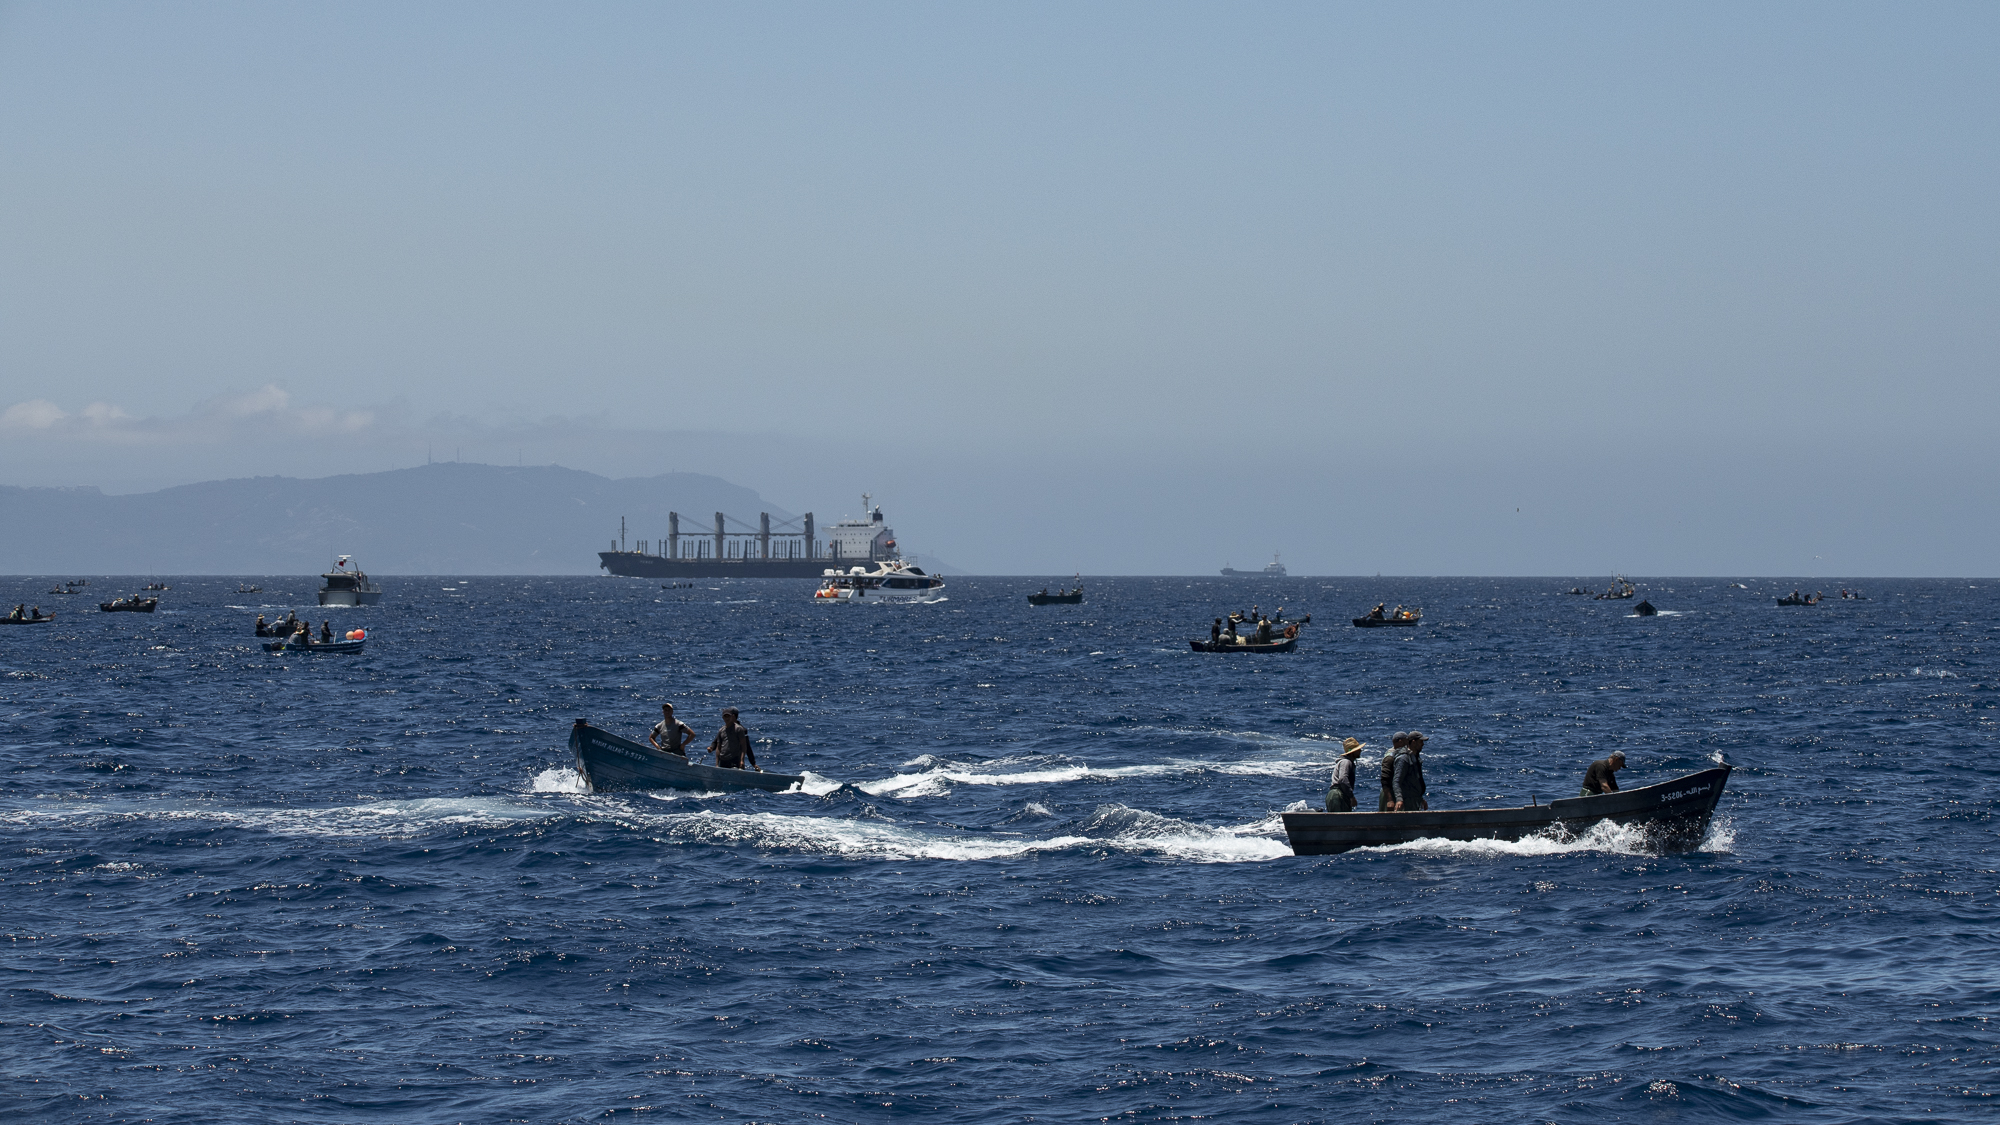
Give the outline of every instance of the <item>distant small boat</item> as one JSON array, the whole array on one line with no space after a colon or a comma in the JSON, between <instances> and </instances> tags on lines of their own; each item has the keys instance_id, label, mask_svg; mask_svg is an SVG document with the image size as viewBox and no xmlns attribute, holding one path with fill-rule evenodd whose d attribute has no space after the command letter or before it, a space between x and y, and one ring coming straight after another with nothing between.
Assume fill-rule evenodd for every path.
<instances>
[{"instance_id":1,"label":"distant small boat","mask_svg":"<svg viewBox=\"0 0 2000 1125\"><path fill-rule=\"evenodd\" d=\"M1641 600L1635 608L1636 615L1648 617L1658 615L1658 610L1647 600Z\"/></svg>"},{"instance_id":2,"label":"distant small boat","mask_svg":"<svg viewBox=\"0 0 2000 1125\"><path fill-rule=\"evenodd\" d=\"M161 583L149 583L142 588L147 591L167 591L171 589L169 585Z\"/></svg>"},{"instance_id":3,"label":"distant small boat","mask_svg":"<svg viewBox=\"0 0 2000 1125\"><path fill-rule=\"evenodd\" d=\"M56 614L44 614L31 617L16 617L9 615L0 618L0 625L24 625L52 623L55 619Z\"/></svg>"},{"instance_id":4,"label":"distant small boat","mask_svg":"<svg viewBox=\"0 0 2000 1125\"><path fill-rule=\"evenodd\" d=\"M1645 828L1648 844L1660 851L1688 851L1699 845L1733 767L1724 765L1660 783L1613 793L1566 798L1524 807L1394 812L1285 812L1281 818L1295 855L1333 855L1358 847L1391 845L1423 839L1515 841L1557 827L1574 835L1604 821Z\"/></svg>"},{"instance_id":5,"label":"distant small boat","mask_svg":"<svg viewBox=\"0 0 2000 1125\"><path fill-rule=\"evenodd\" d=\"M1284 627L1284 631L1269 641L1258 641L1255 633L1245 633L1232 642L1225 632L1221 641L1188 641L1188 647L1199 653L1287 653L1298 648L1298 627L1312 621L1312 615L1306 615L1306 621L1295 621Z\"/></svg>"},{"instance_id":6,"label":"distant small boat","mask_svg":"<svg viewBox=\"0 0 2000 1125\"><path fill-rule=\"evenodd\" d=\"M1081 604L1083 597L1083 589L1080 583L1073 589L1059 588L1059 592L1052 594L1044 587L1040 592L1028 595L1028 601L1031 606L1038 606L1054 604Z\"/></svg>"},{"instance_id":7,"label":"distant small boat","mask_svg":"<svg viewBox=\"0 0 2000 1125\"><path fill-rule=\"evenodd\" d=\"M1594 600L1629 600L1636 596L1636 590L1632 583L1621 578L1614 580L1614 584L1603 593L1595 596Z\"/></svg>"},{"instance_id":8,"label":"distant small boat","mask_svg":"<svg viewBox=\"0 0 2000 1125\"><path fill-rule=\"evenodd\" d=\"M568 745L575 756L577 771L591 792L675 789L716 792L753 789L771 791L786 790L803 783L804 776L706 765L643 743L617 736L578 718L572 727Z\"/></svg>"},{"instance_id":9,"label":"distant small boat","mask_svg":"<svg viewBox=\"0 0 2000 1125\"><path fill-rule=\"evenodd\" d=\"M1777 605L1782 606L1808 606L1820 604L1821 596L1819 592L1808 596L1801 596L1796 593L1777 599Z\"/></svg>"},{"instance_id":10,"label":"distant small boat","mask_svg":"<svg viewBox=\"0 0 2000 1125\"><path fill-rule=\"evenodd\" d=\"M91 583L86 579L81 580L72 580L65 583L65 586L71 589L78 589L86 587Z\"/></svg>"},{"instance_id":11,"label":"distant small boat","mask_svg":"<svg viewBox=\"0 0 2000 1125\"><path fill-rule=\"evenodd\" d=\"M1380 618L1372 615L1352 619L1353 626L1364 628L1395 627L1414 627L1421 622L1421 610L1416 611L1405 611L1400 615L1386 615Z\"/></svg>"},{"instance_id":12,"label":"distant small boat","mask_svg":"<svg viewBox=\"0 0 2000 1125\"><path fill-rule=\"evenodd\" d=\"M134 598L115 599L109 602L99 603L100 610L104 612L135 612L154 613L158 603L158 598Z\"/></svg>"},{"instance_id":13,"label":"distant small boat","mask_svg":"<svg viewBox=\"0 0 2000 1125\"><path fill-rule=\"evenodd\" d=\"M51 589L45 592L52 595L74 595L77 591L58 586Z\"/></svg>"},{"instance_id":14,"label":"distant small boat","mask_svg":"<svg viewBox=\"0 0 2000 1125\"><path fill-rule=\"evenodd\" d=\"M262 588L252 585L239 584L236 590L236 594L243 594L260 593Z\"/></svg>"}]
</instances>

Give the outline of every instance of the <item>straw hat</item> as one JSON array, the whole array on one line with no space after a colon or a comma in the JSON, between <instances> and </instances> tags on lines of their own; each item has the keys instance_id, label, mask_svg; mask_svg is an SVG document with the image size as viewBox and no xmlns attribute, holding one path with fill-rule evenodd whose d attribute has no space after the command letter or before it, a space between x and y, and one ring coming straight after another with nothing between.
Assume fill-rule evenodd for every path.
<instances>
[{"instance_id":1,"label":"straw hat","mask_svg":"<svg viewBox=\"0 0 2000 1125\"><path fill-rule=\"evenodd\" d=\"M1357 739L1351 736L1343 739L1343 757L1358 757L1363 744Z\"/></svg>"}]
</instances>

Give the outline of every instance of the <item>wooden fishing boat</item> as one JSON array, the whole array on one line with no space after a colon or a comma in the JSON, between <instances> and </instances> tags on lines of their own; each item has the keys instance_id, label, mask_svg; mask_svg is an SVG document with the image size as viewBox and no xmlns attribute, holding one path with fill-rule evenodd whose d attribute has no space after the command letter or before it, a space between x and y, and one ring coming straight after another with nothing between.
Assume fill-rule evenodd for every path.
<instances>
[{"instance_id":1,"label":"wooden fishing boat","mask_svg":"<svg viewBox=\"0 0 2000 1125\"><path fill-rule=\"evenodd\" d=\"M1818 604L1820 600L1820 594L1816 593L1813 595L1801 597L1796 595L1782 597L1776 600L1779 606L1809 606Z\"/></svg>"},{"instance_id":2,"label":"wooden fishing boat","mask_svg":"<svg viewBox=\"0 0 2000 1125\"><path fill-rule=\"evenodd\" d=\"M611 733L578 718L572 728L569 741L579 773L590 792L658 790L667 788L699 791L786 790L803 783L803 776L748 769L732 769L702 764Z\"/></svg>"},{"instance_id":3,"label":"wooden fishing boat","mask_svg":"<svg viewBox=\"0 0 2000 1125\"><path fill-rule=\"evenodd\" d=\"M1027 600L1031 606L1039 606L1055 604L1081 604L1083 597L1083 592L1080 587L1072 591L1066 590L1058 593L1052 594L1045 591L1028 595Z\"/></svg>"},{"instance_id":4,"label":"wooden fishing boat","mask_svg":"<svg viewBox=\"0 0 2000 1125\"><path fill-rule=\"evenodd\" d=\"M1566 798L1524 807L1396 812L1286 812L1281 815L1290 842L1296 855L1328 855L1360 847L1391 845L1423 839L1513 841L1554 829L1576 835L1605 820L1645 829L1649 846L1661 851L1687 851L1697 846L1705 833L1732 767L1724 765L1656 784L1608 794Z\"/></svg>"},{"instance_id":5,"label":"wooden fishing boat","mask_svg":"<svg viewBox=\"0 0 2000 1125\"><path fill-rule=\"evenodd\" d=\"M158 598L122 598L109 602L99 603L100 610L104 612L137 612L150 613L155 612L158 602Z\"/></svg>"},{"instance_id":6,"label":"wooden fishing boat","mask_svg":"<svg viewBox=\"0 0 2000 1125\"><path fill-rule=\"evenodd\" d=\"M1368 628L1385 627L1412 627L1418 625L1421 620L1421 612L1415 615L1403 618L1385 618L1363 617L1352 619L1352 624L1356 627Z\"/></svg>"},{"instance_id":7,"label":"wooden fishing boat","mask_svg":"<svg viewBox=\"0 0 2000 1125\"><path fill-rule=\"evenodd\" d=\"M51 623L55 620L56 614L47 614L33 617L0 616L0 625L26 625Z\"/></svg>"},{"instance_id":8,"label":"wooden fishing boat","mask_svg":"<svg viewBox=\"0 0 2000 1125\"><path fill-rule=\"evenodd\" d=\"M342 640L323 642L315 641L309 644L300 644L288 641L266 643L261 647L270 652L309 652L323 654L358 653L363 651L366 642L366 638L358 640Z\"/></svg>"},{"instance_id":9,"label":"wooden fishing boat","mask_svg":"<svg viewBox=\"0 0 2000 1125\"><path fill-rule=\"evenodd\" d=\"M1205 653L1274 653L1295 651L1297 636L1276 637L1270 643L1259 643L1246 639L1243 643L1233 644L1226 639L1220 642L1211 642L1197 639L1189 642L1193 651Z\"/></svg>"}]
</instances>

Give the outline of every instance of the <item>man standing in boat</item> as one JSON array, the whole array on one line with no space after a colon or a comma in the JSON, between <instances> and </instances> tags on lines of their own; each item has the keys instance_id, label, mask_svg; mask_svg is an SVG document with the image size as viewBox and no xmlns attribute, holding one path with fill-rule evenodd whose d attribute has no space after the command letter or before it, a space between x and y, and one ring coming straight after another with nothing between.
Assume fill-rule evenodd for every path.
<instances>
[{"instance_id":1,"label":"man standing in boat","mask_svg":"<svg viewBox=\"0 0 2000 1125\"><path fill-rule=\"evenodd\" d=\"M1579 796L1590 796L1618 792L1619 787L1614 774L1625 766L1625 756L1622 751L1613 751L1607 758L1594 761L1588 766Z\"/></svg>"},{"instance_id":2,"label":"man standing in boat","mask_svg":"<svg viewBox=\"0 0 2000 1125\"><path fill-rule=\"evenodd\" d=\"M653 746L665 752L686 757L686 746L696 737L696 733L688 726L675 718L674 709L672 703L662 703L662 720L652 728L649 738Z\"/></svg>"},{"instance_id":3,"label":"man standing in boat","mask_svg":"<svg viewBox=\"0 0 2000 1125\"><path fill-rule=\"evenodd\" d=\"M723 711L723 726L712 742L709 749L714 754L716 763L721 768L741 769L747 760L748 767L762 773L761 767L757 765L746 728L740 723L737 708L728 708Z\"/></svg>"},{"instance_id":4,"label":"man standing in boat","mask_svg":"<svg viewBox=\"0 0 2000 1125\"><path fill-rule=\"evenodd\" d=\"M1403 754L1398 757L1394 771L1394 792L1395 800L1392 811L1418 811L1427 809L1426 786L1423 776L1420 753L1426 740L1420 732L1409 732Z\"/></svg>"},{"instance_id":5,"label":"man standing in boat","mask_svg":"<svg viewBox=\"0 0 2000 1125\"><path fill-rule=\"evenodd\" d=\"M1377 811L1393 811L1395 802L1394 783L1394 773L1397 760L1405 750L1408 736L1406 732L1396 732L1392 738L1391 746L1382 759L1380 769L1380 792Z\"/></svg>"},{"instance_id":6,"label":"man standing in boat","mask_svg":"<svg viewBox=\"0 0 2000 1125\"><path fill-rule=\"evenodd\" d=\"M1354 787L1356 776L1356 763L1363 745L1356 738L1349 737L1343 740L1344 752L1334 765L1331 787L1326 796L1325 809L1330 812L1353 812L1356 806Z\"/></svg>"}]
</instances>

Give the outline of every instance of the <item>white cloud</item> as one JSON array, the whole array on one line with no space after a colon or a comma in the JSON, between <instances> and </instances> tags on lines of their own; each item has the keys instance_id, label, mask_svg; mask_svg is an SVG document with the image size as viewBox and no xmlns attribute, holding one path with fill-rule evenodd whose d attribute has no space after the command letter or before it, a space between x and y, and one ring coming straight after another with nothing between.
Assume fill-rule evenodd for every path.
<instances>
[{"instance_id":1,"label":"white cloud","mask_svg":"<svg viewBox=\"0 0 2000 1125\"><path fill-rule=\"evenodd\" d=\"M27 429L48 429L68 416L57 404L44 399L35 399L11 405L4 413L0 413L0 427Z\"/></svg>"}]
</instances>

